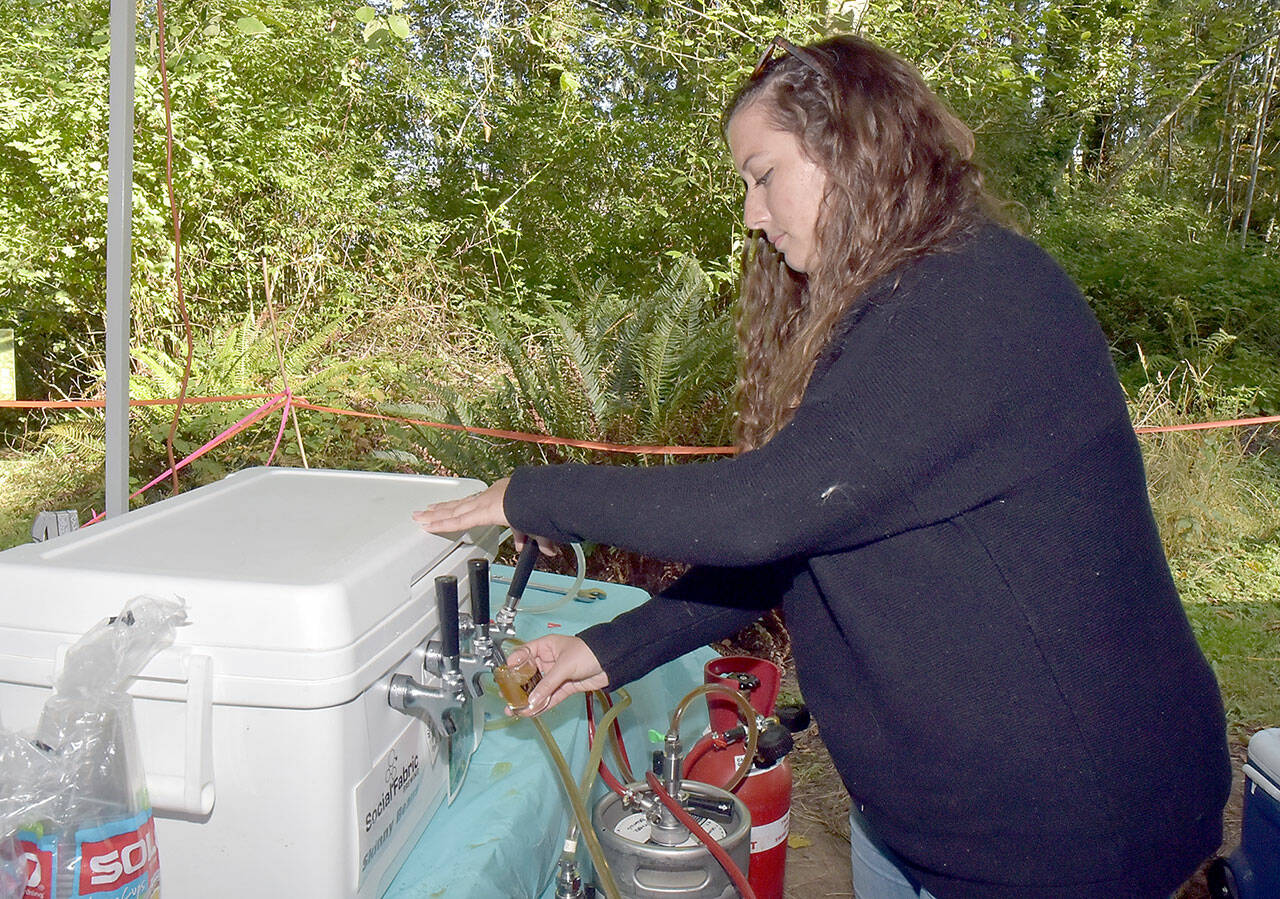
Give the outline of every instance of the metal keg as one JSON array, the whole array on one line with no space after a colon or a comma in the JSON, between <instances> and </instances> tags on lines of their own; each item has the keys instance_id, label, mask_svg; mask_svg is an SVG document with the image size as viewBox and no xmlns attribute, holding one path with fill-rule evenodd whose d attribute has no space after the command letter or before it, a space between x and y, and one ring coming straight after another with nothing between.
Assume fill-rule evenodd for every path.
<instances>
[{"instance_id":1,"label":"metal keg","mask_svg":"<svg viewBox=\"0 0 1280 899\"><path fill-rule=\"evenodd\" d=\"M692 835L677 845L661 845L651 840L651 826L643 811L626 808L617 794L609 792L594 806L593 825L622 896L631 899L734 899L740 895L727 874L705 846ZM728 821L722 822L705 818L696 811L692 813L709 835L720 843L745 876L750 854L750 817L746 806L733 794L713 786L694 781L685 781L680 785L683 791L692 795L729 803L732 809ZM653 795L645 784L632 784L628 787L637 793Z\"/></svg>"}]
</instances>

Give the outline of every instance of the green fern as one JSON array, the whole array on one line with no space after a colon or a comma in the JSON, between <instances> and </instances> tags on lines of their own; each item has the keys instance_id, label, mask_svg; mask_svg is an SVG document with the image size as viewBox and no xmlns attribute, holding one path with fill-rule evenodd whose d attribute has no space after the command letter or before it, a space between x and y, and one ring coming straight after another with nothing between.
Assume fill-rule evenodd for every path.
<instances>
[{"instance_id":1,"label":"green fern","mask_svg":"<svg viewBox=\"0 0 1280 899\"><path fill-rule=\"evenodd\" d=\"M188 397L278 392L284 388L280 361L270 319L248 312L221 330L196 336ZM348 318L341 316L308 328L306 339L290 344L284 318L280 318L284 376L293 393L314 400L347 406L353 397L382 399L384 395L368 375L381 364L377 359L363 358L333 362L336 342L341 341ZM303 435L310 464L351 464L351 454L373 450L373 440L365 434L367 424L314 415L304 424ZM175 398L180 388L185 358L152 343L133 347L134 371L131 377L131 394L138 399ZM176 454L185 455L232 424L261 401L249 400L241 402L186 406L173 441ZM194 482L208 481L245 464L261 464L277 433L273 426L261 423L214 454L195 461L192 470ZM173 414L172 405L137 407L133 413L138 468L147 472L161 464ZM292 440L282 443L278 460L296 451Z\"/></svg>"},{"instance_id":2,"label":"green fern","mask_svg":"<svg viewBox=\"0 0 1280 899\"><path fill-rule=\"evenodd\" d=\"M545 331L518 338L497 314L489 314L487 330L508 371L489 394L468 398L441 384L423 384L425 404L393 407L395 414L430 417L456 424L547 434L569 438L614 443L721 445L728 441L730 426L729 398L734 372L731 315L694 259L681 258L650 297L626 296L602 281L581 289L574 313L548 311ZM418 451L444 470L488 478L500 476L519 464L581 460L635 462L634 457L475 437L437 429L417 428L412 431Z\"/></svg>"},{"instance_id":3,"label":"green fern","mask_svg":"<svg viewBox=\"0 0 1280 899\"><path fill-rule=\"evenodd\" d=\"M196 340L188 395L214 395L281 390L281 370L270 325L260 323L251 312L220 335ZM284 355L284 372L291 388L297 393L331 388L363 361L358 359L330 365L327 357L346 320L338 319L317 328L307 339L289 348ZM176 396L180 388L185 360L157 346L134 346L131 352L138 365L131 379L132 396L144 399Z\"/></svg>"},{"instance_id":4,"label":"green fern","mask_svg":"<svg viewBox=\"0 0 1280 899\"><path fill-rule=\"evenodd\" d=\"M60 455L81 455L87 458L99 458L104 454L105 434L105 424L100 416L81 413L71 418L51 424L41 431L41 442L44 450Z\"/></svg>"}]
</instances>

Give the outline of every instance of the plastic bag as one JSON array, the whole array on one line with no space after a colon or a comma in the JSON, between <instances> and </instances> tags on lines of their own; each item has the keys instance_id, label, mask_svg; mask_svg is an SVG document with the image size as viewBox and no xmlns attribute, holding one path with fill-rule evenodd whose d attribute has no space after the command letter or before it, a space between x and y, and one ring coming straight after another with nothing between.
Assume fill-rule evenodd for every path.
<instances>
[{"instance_id":1,"label":"plastic bag","mask_svg":"<svg viewBox=\"0 0 1280 899\"><path fill-rule=\"evenodd\" d=\"M141 596L129 602L120 614L95 626L69 650L51 697L46 701L34 738L0 729L0 899L152 899L159 896L160 872L151 811L127 686L158 650L173 642L174 629L187 621L181 603Z\"/></svg>"}]
</instances>

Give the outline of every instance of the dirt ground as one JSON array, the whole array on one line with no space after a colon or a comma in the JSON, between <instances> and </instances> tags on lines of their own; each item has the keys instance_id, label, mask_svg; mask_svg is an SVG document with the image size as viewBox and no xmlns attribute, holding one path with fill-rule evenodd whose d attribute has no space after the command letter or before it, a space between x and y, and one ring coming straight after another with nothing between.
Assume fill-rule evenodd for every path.
<instances>
[{"instance_id":1,"label":"dirt ground","mask_svg":"<svg viewBox=\"0 0 1280 899\"><path fill-rule=\"evenodd\" d=\"M814 725L796 737L796 747L790 756L794 775L785 892L786 899L817 899L821 897L853 897L850 876L849 799Z\"/></svg>"},{"instance_id":2,"label":"dirt ground","mask_svg":"<svg viewBox=\"0 0 1280 899\"><path fill-rule=\"evenodd\" d=\"M854 895L850 880L848 798L815 726L797 736L797 746L790 757L793 765L794 779L785 899L818 899L824 897L850 897ZM1232 745L1234 778L1232 795L1224 815L1224 841L1221 852L1226 855L1237 846L1240 838L1243 780L1241 769L1246 757L1245 743ZM1197 874L1183 887L1178 899L1210 899L1203 874Z\"/></svg>"}]
</instances>

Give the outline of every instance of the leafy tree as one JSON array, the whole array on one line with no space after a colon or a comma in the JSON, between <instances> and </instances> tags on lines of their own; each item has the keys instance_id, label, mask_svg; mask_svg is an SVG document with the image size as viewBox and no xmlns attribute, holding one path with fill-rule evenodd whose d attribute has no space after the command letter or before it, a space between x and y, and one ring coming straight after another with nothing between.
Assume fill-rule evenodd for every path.
<instances>
[{"instance_id":1,"label":"leafy tree","mask_svg":"<svg viewBox=\"0 0 1280 899\"><path fill-rule=\"evenodd\" d=\"M1103 273L1119 222L1152 224L1149 239L1121 241L1135 252L1134 276L1151 255L1212 259L1217 234L1274 242L1279 184L1275 167L1276 12L1254 0L1114 0L1094 6L959 0L760 0L718 5L612 0L547 0L515 5L387 0L327 7L271 0L240 8L196 0L169 9L169 52L186 285L198 327L216 332L262 303L264 261L276 279L276 300L317 328L337 318L386 330L381 345L419 346L410 316L419 315L457 340L497 309L516 331L537 330L586 301L575 285L606 277L623 294L644 298L659 288L661 261L688 252L700 259L714 286L706 301L723 306L734 292L740 192L719 133L723 105L774 33L800 41L857 29L906 55L975 128L997 189L1025 210L1084 277L1119 348L1142 343L1176 352L1177 279L1113 279ZM18 329L24 393L81 392L96 385L101 329L106 137L106 1L63 6L39 0L0 0L0 73L12 88L0 101L0 323ZM140 26L134 224L136 330L146 345L177 356L170 225L166 203L154 9L144 4ZM1261 289L1233 304L1229 285L1252 254L1214 262L1218 289L1188 297L1201 339L1220 326L1239 336L1238 351L1273 352Z\"/></svg>"},{"instance_id":2,"label":"leafy tree","mask_svg":"<svg viewBox=\"0 0 1280 899\"><path fill-rule=\"evenodd\" d=\"M262 291L263 261L278 271L277 301L335 313L376 305L386 297L414 293L437 296L448 261L432 254L446 228L420 208L387 151L388 135L402 126L415 102L382 73L404 64L391 39L364 39L369 27L349 9L333 13L278 3L228 15L223 4L195 1L169 9L169 65L173 98L175 184L181 209L185 286L199 325L243 312ZM0 123L0 246L0 318L17 329L26 392L91 389L101 348L105 254L107 3L68 6L29 0L2 0L0 12L0 76L12 85ZM174 349L173 240L164 187L165 155L154 19L139 23L133 222L133 299L137 329L144 339Z\"/></svg>"}]
</instances>

